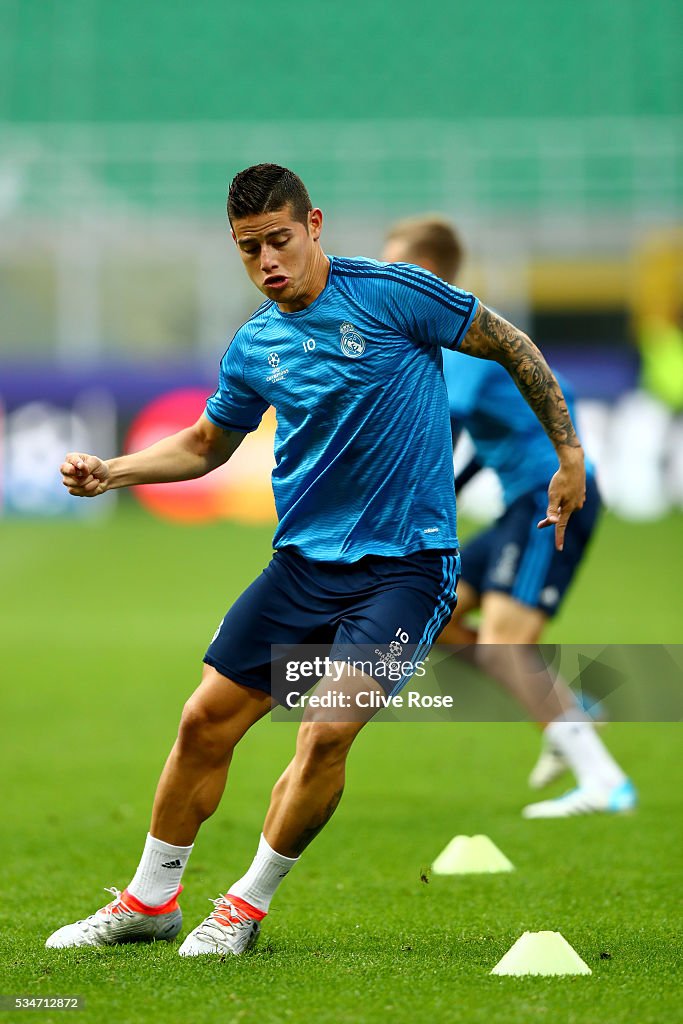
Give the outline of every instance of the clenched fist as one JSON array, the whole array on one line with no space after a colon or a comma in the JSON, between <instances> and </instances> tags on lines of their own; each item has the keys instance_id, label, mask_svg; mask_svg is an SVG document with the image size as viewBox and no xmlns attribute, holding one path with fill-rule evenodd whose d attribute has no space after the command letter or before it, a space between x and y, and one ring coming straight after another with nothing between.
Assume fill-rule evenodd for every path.
<instances>
[{"instance_id":1,"label":"clenched fist","mask_svg":"<svg viewBox=\"0 0 683 1024\"><path fill-rule=\"evenodd\" d=\"M94 497L105 492L108 486L109 470L107 464L95 456L82 453L69 453L60 467L63 483L68 489L70 494L81 497Z\"/></svg>"}]
</instances>

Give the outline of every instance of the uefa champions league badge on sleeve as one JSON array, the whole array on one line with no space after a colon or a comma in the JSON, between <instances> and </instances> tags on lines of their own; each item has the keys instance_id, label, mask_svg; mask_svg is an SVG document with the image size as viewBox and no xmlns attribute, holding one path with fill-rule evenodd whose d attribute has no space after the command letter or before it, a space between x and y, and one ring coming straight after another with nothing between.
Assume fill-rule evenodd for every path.
<instances>
[{"instance_id":1,"label":"uefa champions league badge on sleeve","mask_svg":"<svg viewBox=\"0 0 683 1024\"><path fill-rule=\"evenodd\" d=\"M366 349L366 344L365 340L355 327L347 322L343 322L340 327L340 333L341 337L340 341L341 349L345 356L355 359L361 357L364 353Z\"/></svg>"}]
</instances>

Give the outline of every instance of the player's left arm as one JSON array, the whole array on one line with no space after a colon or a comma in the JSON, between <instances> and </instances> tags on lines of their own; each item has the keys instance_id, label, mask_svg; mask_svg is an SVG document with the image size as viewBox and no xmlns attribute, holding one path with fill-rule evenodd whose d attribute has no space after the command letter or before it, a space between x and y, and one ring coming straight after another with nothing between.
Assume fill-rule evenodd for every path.
<instances>
[{"instance_id":1,"label":"player's left arm","mask_svg":"<svg viewBox=\"0 0 683 1024\"><path fill-rule=\"evenodd\" d=\"M509 372L523 396L533 410L555 448L560 465L549 486L549 502L546 518L539 523L539 527L555 525L556 547L562 550L566 526L572 512L582 507L585 499L585 470L582 446L576 434L562 390L539 349L521 330L480 304L473 320L459 348L462 353L499 362Z\"/></svg>"}]
</instances>

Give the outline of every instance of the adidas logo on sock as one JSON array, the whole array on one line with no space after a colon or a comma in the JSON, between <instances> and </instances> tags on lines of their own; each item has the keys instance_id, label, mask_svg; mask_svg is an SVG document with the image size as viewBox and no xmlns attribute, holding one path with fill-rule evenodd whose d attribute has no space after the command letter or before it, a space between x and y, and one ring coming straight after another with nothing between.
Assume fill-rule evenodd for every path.
<instances>
[{"instance_id":1,"label":"adidas logo on sock","mask_svg":"<svg viewBox=\"0 0 683 1024\"><path fill-rule=\"evenodd\" d=\"M181 868L182 866L180 859L176 859L171 861L166 862L161 865L162 868L174 869Z\"/></svg>"}]
</instances>

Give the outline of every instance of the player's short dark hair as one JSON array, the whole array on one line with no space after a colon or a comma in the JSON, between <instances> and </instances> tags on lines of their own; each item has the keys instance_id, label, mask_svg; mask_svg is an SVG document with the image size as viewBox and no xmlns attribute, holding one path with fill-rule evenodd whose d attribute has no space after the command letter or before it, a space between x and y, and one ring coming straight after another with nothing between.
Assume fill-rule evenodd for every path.
<instances>
[{"instance_id":1,"label":"player's short dark hair","mask_svg":"<svg viewBox=\"0 0 683 1024\"><path fill-rule=\"evenodd\" d=\"M460 269L464 256L464 249L455 227L446 219L437 215L423 215L405 219L394 224L387 235L387 240L399 240L405 244L409 255L414 261L418 261L425 256L436 266L439 276L450 282L454 281Z\"/></svg>"},{"instance_id":2,"label":"player's short dark hair","mask_svg":"<svg viewBox=\"0 0 683 1024\"><path fill-rule=\"evenodd\" d=\"M308 225L308 214L312 209L312 204L307 190L302 180L292 171L284 167L270 163L263 163L246 168L236 175L230 185L227 203L227 212L231 224L237 219L247 216L277 211L288 205L293 219Z\"/></svg>"}]
</instances>

